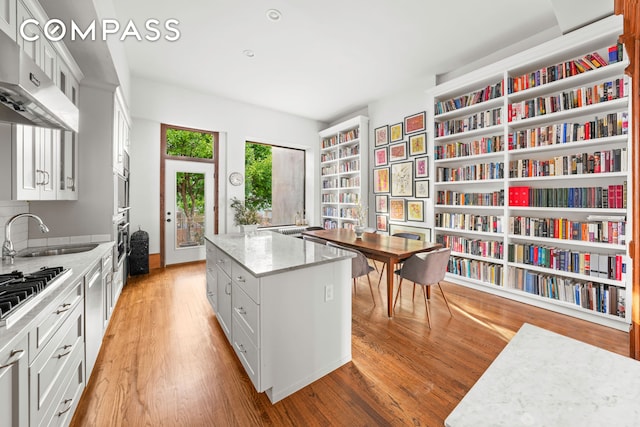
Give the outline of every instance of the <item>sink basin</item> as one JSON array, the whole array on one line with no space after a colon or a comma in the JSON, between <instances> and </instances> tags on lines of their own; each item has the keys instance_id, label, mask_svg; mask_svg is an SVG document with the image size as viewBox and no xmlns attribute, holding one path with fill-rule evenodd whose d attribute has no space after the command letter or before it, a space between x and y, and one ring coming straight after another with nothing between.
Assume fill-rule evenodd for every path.
<instances>
[{"instance_id":1,"label":"sink basin","mask_svg":"<svg viewBox=\"0 0 640 427\"><path fill-rule=\"evenodd\" d=\"M15 255L18 257L36 257L60 255L78 253L84 252L92 250L99 245L91 242L86 244L75 244L43 247L39 248L28 248L20 251Z\"/></svg>"}]
</instances>

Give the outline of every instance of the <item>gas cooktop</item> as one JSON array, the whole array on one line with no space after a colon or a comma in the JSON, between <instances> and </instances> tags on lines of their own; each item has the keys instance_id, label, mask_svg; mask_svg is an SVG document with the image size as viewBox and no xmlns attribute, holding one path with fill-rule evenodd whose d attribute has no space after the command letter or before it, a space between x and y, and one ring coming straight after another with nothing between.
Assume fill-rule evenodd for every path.
<instances>
[{"instance_id":1,"label":"gas cooktop","mask_svg":"<svg viewBox=\"0 0 640 427\"><path fill-rule=\"evenodd\" d=\"M60 267L43 267L39 270L26 274L17 270L10 273L0 274L0 326L9 327L31 310L43 296L47 294L64 282L71 274L73 270Z\"/></svg>"}]
</instances>

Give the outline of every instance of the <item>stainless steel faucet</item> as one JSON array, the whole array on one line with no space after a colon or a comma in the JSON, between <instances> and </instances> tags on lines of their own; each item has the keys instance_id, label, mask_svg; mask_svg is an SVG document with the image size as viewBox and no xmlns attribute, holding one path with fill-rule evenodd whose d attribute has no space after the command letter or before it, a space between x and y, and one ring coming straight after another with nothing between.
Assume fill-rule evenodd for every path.
<instances>
[{"instance_id":1,"label":"stainless steel faucet","mask_svg":"<svg viewBox=\"0 0 640 427\"><path fill-rule=\"evenodd\" d=\"M2 257L3 261L9 260L11 265L14 263L14 259L16 252L13 246L13 242L11 240L11 227L14 222L18 219L24 217L30 217L38 221L40 229L43 233L49 232L49 229L44 223L40 217L34 214L28 213L22 213L15 215L8 220L5 226L5 238L2 249Z\"/></svg>"}]
</instances>

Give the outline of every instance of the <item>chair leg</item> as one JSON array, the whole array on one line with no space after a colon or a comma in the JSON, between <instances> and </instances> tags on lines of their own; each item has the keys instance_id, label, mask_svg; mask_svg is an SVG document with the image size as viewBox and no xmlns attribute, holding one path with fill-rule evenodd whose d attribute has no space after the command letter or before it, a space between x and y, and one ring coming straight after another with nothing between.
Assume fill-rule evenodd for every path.
<instances>
[{"instance_id":1,"label":"chair leg","mask_svg":"<svg viewBox=\"0 0 640 427\"><path fill-rule=\"evenodd\" d=\"M444 300L451 316L453 317L453 314L450 308L448 301L442 288L439 282L438 281L438 286L442 294Z\"/></svg>"},{"instance_id":2,"label":"chair leg","mask_svg":"<svg viewBox=\"0 0 640 427\"><path fill-rule=\"evenodd\" d=\"M374 306L376 305L375 298L373 293L371 281L369 276L367 273L367 278L371 294L373 302L374 302Z\"/></svg>"},{"instance_id":3,"label":"chair leg","mask_svg":"<svg viewBox=\"0 0 640 427\"><path fill-rule=\"evenodd\" d=\"M353 278L353 285L354 295L357 294L356 287L356 278Z\"/></svg>"},{"instance_id":4,"label":"chair leg","mask_svg":"<svg viewBox=\"0 0 640 427\"><path fill-rule=\"evenodd\" d=\"M415 293L416 285L414 282L413 286L412 301L413 302L415 298Z\"/></svg>"},{"instance_id":5,"label":"chair leg","mask_svg":"<svg viewBox=\"0 0 640 427\"><path fill-rule=\"evenodd\" d=\"M427 315L428 325L431 330L430 315L430 311L429 304L427 298L427 292L426 290L428 286L423 286L423 293L424 299Z\"/></svg>"},{"instance_id":6,"label":"chair leg","mask_svg":"<svg viewBox=\"0 0 640 427\"><path fill-rule=\"evenodd\" d=\"M396 294L396 298L395 298L393 306L393 310L395 310L395 307L399 296L401 291L401 287L403 278L401 276L398 289Z\"/></svg>"},{"instance_id":7,"label":"chair leg","mask_svg":"<svg viewBox=\"0 0 640 427\"><path fill-rule=\"evenodd\" d=\"M383 263L383 265L380 271L379 279L378 283L378 287L380 286L381 280L383 276L385 267L386 267L386 263Z\"/></svg>"}]
</instances>

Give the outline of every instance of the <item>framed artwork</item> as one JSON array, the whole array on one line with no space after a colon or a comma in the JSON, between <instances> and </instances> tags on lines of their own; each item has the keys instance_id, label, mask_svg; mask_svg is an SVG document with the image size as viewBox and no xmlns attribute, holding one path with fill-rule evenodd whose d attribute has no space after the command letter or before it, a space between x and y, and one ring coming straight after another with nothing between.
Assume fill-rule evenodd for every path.
<instances>
[{"instance_id":1,"label":"framed artwork","mask_svg":"<svg viewBox=\"0 0 640 427\"><path fill-rule=\"evenodd\" d=\"M373 190L374 194L381 193L389 193L390 185L390 175L389 177L390 170L389 166L384 168L374 169L373 172L373 183L374 187Z\"/></svg>"},{"instance_id":2,"label":"framed artwork","mask_svg":"<svg viewBox=\"0 0 640 427\"><path fill-rule=\"evenodd\" d=\"M391 125L390 128L390 142L394 142L402 140L404 136L403 131L403 123L396 123L398 124Z\"/></svg>"},{"instance_id":3,"label":"framed artwork","mask_svg":"<svg viewBox=\"0 0 640 427\"><path fill-rule=\"evenodd\" d=\"M375 141L375 145L376 147L380 146L385 145L389 142L389 129L388 125L387 125L374 129Z\"/></svg>"},{"instance_id":4,"label":"framed artwork","mask_svg":"<svg viewBox=\"0 0 640 427\"><path fill-rule=\"evenodd\" d=\"M415 132L424 131L426 128L426 113L425 111L404 118L404 125L405 133L408 134Z\"/></svg>"},{"instance_id":5,"label":"framed artwork","mask_svg":"<svg viewBox=\"0 0 640 427\"><path fill-rule=\"evenodd\" d=\"M391 162L403 160L407 160L407 143L404 141L396 144L389 145L389 161Z\"/></svg>"},{"instance_id":6,"label":"framed artwork","mask_svg":"<svg viewBox=\"0 0 640 427\"><path fill-rule=\"evenodd\" d=\"M407 218L408 221L412 221L423 222L424 220L424 202L421 200L408 200L406 204Z\"/></svg>"},{"instance_id":7,"label":"framed artwork","mask_svg":"<svg viewBox=\"0 0 640 427\"><path fill-rule=\"evenodd\" d=\"M429 178L429 156L425 156L421 157L415 159L415 179L424 178Z\"/></svg>"},{"instance_id":8,"label":"framed artwork","mask_svg":"<svg viewBox=\"0 0 640 427\"><path fill-rule=\"evenodd\" d=\"M388 196L386 195L376 195L375 198L375 212L378 213L388 213Z\"/></svg>"},{"instance_id":9,"label":"framed artwork","mask_svg":"<svg viewBox=\"0 0 640 427\"><path fill-rule=\"evenodd\" d=\"M390 220L402 221L406 221L405 203L405 199L400 198L396 199L391 198L389 202Z\"/></svg>"},{"instance_id":10,"label":"framed artwork","mask_svg":"<svg viewBox=\"0 0 640 427\"><path fill-rule=\"evenodd\" d=\"M413 162L409 161L409 162L396 163L391 165L391 197L413 197Z\"/></svg>"},{"instance_id":11,"label":"framed artwork","mask_svg":"<svg viewBox=\"0 0 640 427\"><path fill-rule=\"evenodd\" d=\"M388 216L386 215L376 215L376 230L379 231L387 232L388 230Z\"/></svg>"},{"instance_id":12,"label":"framed artwork","mask_svg":"<svg viewBox=\"0 0 640 427\"><path fill-rule=\"evenodd\" d=\"M426 137L426 133L421 133L409 136L409 143L408 141L409 149L409 155L414 156L427 153Z\"/></svg>"},{"instance_id":13,"label":"framed artwork","mask_svg":"<svg viewBox=\"0 0 640 427\"><path fill-rule=\"evenodd\" d=\"M414 197L419 198L429 198L429 180L421 180L419 181L415 181L414 184Z\"/></svg>"},{"instance_id":14,"label":"framed artwork","mask_svg":"<svg viewBox=\"0 0 640 427\"><path fill-rule=\"evenodd\" d=\"M432 242L432 233L430 228L413 226L401 224L389 224L389 231L390 235L392 235L401 232L407 232L414 233L419 235L421 240L427 242Z\"/></svg>"},{"instance_id":15,"label":"framed artwork","mask_svg":"<svg viewBox=\"0 0 640 427\"><path fill-rule=\"evenodd\" d=\"M380 148L374 149L374 165L375 167L386 166L388 163L388 149L387 147L384 147Z\"/></svg>"}]
</instances>

